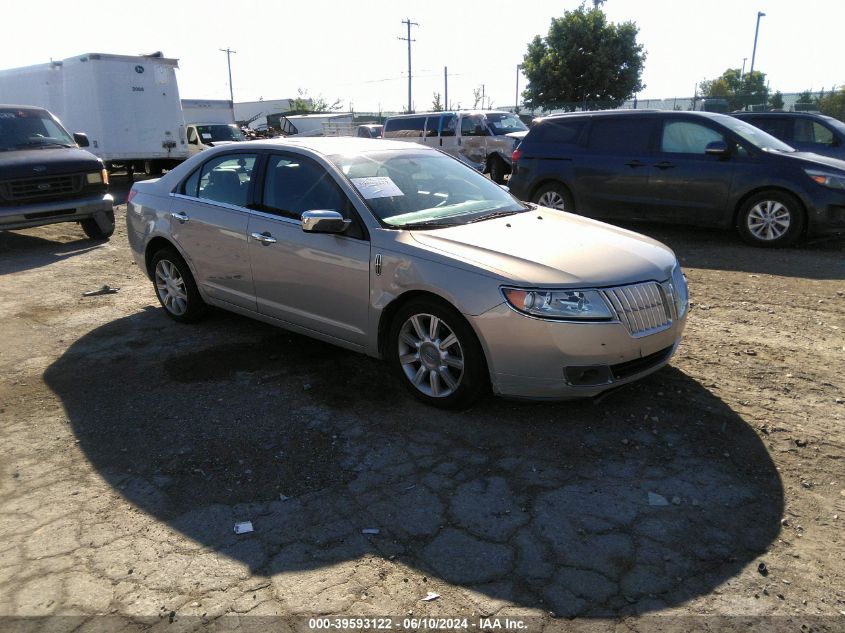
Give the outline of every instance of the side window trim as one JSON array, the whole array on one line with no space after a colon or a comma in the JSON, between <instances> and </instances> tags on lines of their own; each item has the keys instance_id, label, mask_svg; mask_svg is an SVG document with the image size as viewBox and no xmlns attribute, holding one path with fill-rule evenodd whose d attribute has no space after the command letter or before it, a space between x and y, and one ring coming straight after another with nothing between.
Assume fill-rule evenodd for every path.
<instances>
[{"instance_id":1,"label":"side window trim","mask_svg":"<svg viewBox=\"0 0 845 633\"><path fill-rule=\"evenodd\" d=\"M172 190L172 194L179 195L208 204L220 205L229 208L251 208L255 201L257 175L261 173L264 151L258 150L245 151L241 150L219 154L209 157L193 170ZM250 185L247 191L247 198L245 207L211 199L199 197L199 186L203 171L209 163L223 157L230 157L239 155L250 156L255 156L255 161L250 179ZM192 195L186 192L187 185L193 176L198 174L197 191Z\"/></svg>"}]
</instances>

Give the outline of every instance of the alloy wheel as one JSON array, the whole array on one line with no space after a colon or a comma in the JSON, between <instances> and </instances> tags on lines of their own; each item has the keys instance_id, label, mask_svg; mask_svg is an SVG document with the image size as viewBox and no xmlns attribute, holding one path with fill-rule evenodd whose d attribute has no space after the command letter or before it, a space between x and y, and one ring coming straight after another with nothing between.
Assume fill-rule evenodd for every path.
<instances>
[{"instance_id":1,"label":"alloy wheel","mask_svg":"<svg viewBox=\"0 0 845 633\"><path fill-rule=\"evenodd\" d=\"M779 239L790 229L792 215L789 209L782 203L775 200L763 200L752 207L748 213L746 221L748 230L754 238L763 241L771 241Z\"/></svg>"},{"instance_id":2,"label":"alloy wheel","mask_svg":"<svg viewBox=\"0 0 845 633\"><path fill-rule=\"evenodd\" d=\"M184 315L188 308L188 296L185 281L176 265L167 259L162 259L157 263L155 271L155 281L156 289L162 304L171 313L178 316Z\"/></svg>"},{"instance_id":3,"label":"alloy wheel","mask_svg":"<svg viewBox=\"0 0 845 633\"><path fill-rule=\"evenodd\" d=\"M464 351L458 338L448 324L438 317L431 314L415 314L404 322L399 332L398 351L400 364L405 375L417 390L429 397L442 398L448 397L458 389L464 374Z\"/></svg>"},{"instance_id":4,"label":"alloy wheel","mask_svg":"<svg viewBox=\"0 0 845 633\"><path fill-rule=\"evenodd\" d=\"M566 202L564 197L559 192L552 190L544 192L537 200L538 205L558 210L566 210Z\"/></svg>"}]
</instances>

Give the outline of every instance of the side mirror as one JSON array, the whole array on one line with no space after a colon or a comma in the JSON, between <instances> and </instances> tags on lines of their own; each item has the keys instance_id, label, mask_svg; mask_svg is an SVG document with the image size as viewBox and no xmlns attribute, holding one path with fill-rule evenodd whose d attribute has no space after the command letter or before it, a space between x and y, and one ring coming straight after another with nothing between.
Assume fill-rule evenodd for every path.
<instances>
[{"instance_id":1,"label":"side mirror","mask_svg":"<svg viewBox=\"0 0 845 633\"><path fill-rule=\"evenodd\" d=\"M88 138L86 134L79 132L73 134L73 138L79 147L89 147L90 143Z\"/></svg>"},{"instance_id":2,"label":"side mirror","mask_svg":"<svg viewBox=\"0 0 845 633\"><path fill-rule=\"evenodd\" d=\"M332 210L310 210L302 213L301 218L302 230L306 232L317 233L339 234L345 232L348 227L351 223L351 220L344 218L339 212Z\"/></svg>"},{"instance_id":3,"label":"side mirror","mask_svg":"<svg viewBox=\"0 0 845 633\"><path fill-rule=\"evenodd\" d=\"M705 154L718 157L725 158L729 155L730 151L728 145L723 141L713 141L706 146L705 150Z\"/></svg>"}]
</instances>

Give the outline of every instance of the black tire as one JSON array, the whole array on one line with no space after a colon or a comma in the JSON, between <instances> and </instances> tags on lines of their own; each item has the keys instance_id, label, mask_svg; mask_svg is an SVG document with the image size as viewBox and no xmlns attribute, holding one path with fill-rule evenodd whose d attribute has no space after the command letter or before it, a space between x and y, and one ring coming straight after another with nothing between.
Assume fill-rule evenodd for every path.
<instances>
[{"instance_id":1,"label":"black tire","mask_svg":"<svg viewBox=\"0 0 845 633\"><path fill-rule=\"evenodd\" d=\"M390 364L405 387L419 400L429 405L445 409L461 409L469 406L485 393L489 384L489 377L484 353L473 330L462 316L453 308L444 302L425 299L415 299L400 307L392 321L388 336L387 352ZM442 348L452 334L455 338L454 342ZM437 319L432 333L432 317Z\"/></svg>"},{"instance_id":2,"label":"black tire","mask_svg":"<svg viewBox=\"0 0 845 633\"><path fill-rule=\"evenodd\" d=\"M532 202L550 208L570 212L574 212L574 203L571 195L564 185L552 182L541 186L534 194L532 198Z\"/></svg>"},{"instance_id":3,"label":"black tire","mask_svg":"<svg viewBox=\"0 0 845 633\"><path fill-rule=\"evenodd\" d=\"M165 247L156 252L153 256L151 263L151 268L154 290L161 305L169 317L179 322L186 323L194 322L202 318L209 308L200 295L192 274L187 264L180 254L173 247Z\"/></svg>"},{"instance_id":4,"label":"black tire","mask_svg":"<svg viewBox=\"0 0 845 633\"><path fill-rule=\"evenodd\" d=\"M84 232L90 239L99 240L107 240L113 235L115 228L115 217L113 211L106 211L105 217L108 223L107 228L103 229L94 217L79 221Z\"/></svg>"},{"instance_id":5,"label":"black tire","mask_svg":"<svg viewBox=\"0 0 845 633\"><path fill-rule=\"evenodd\" d=\"M163 168L161 162L156 160L145 160L144 165L144 170L145 174L156 177L161 176L163 172Z\"/></svg>"},{"instance_id":6,"label":"black tire","mask_svg":"<svg viewBox=\"0 0 845 633\"><path fill-rule=\"evenodd\" d=\"M795 243L802 235L806 219L802 203L794 196L783 191L769 190L754 195L744 203L737 216L737 230L744 241L755 246L775 248L789 246Z\"/></svg>"},{"instance_id":7,"label":"black tire","mask_svg":"<svg viewBox=\"0 0 845 633\"><path fill-rule=\"evenodd\" d=\"M508 171L506 164L499 156L494 156L490 159L489 170L489 174L492 181L498 184L505 184L505 177Z\"/></svg>"}]
</instances>

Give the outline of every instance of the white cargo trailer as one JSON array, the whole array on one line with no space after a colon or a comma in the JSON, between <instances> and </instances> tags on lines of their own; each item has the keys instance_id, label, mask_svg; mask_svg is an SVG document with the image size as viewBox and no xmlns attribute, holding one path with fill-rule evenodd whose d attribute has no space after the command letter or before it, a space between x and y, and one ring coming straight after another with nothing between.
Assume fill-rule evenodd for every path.
<instances>
[{"instance_id":1,"label":"white cargo trailer","mask_svg":"<svg viewBox=\"0 0 845 633\"><path fill-rule=\"evenodd\" d=\"M186 126L193 123L214 124L235 124L233 102L229 100L191 99L181 99L181 105L184 119Z\"/></svg>"},{"instance_id":2,"label":"white cargo trailer","mask_svg":"<svg viewBox=\"0 0 845 633\"><path fill-rule=\"evenodd\" d=\"M103 160L110 167L144 168L152 174L171 167L188 157L187 141L175 70L179 60L166 58L159 53L147 56L129 56L95 53L87 53L63 60L27 67L0 71L0 102L43 107L54 113L71 132L85 132L90 140L89 150Z\"/></svg>"}]
</instances>

